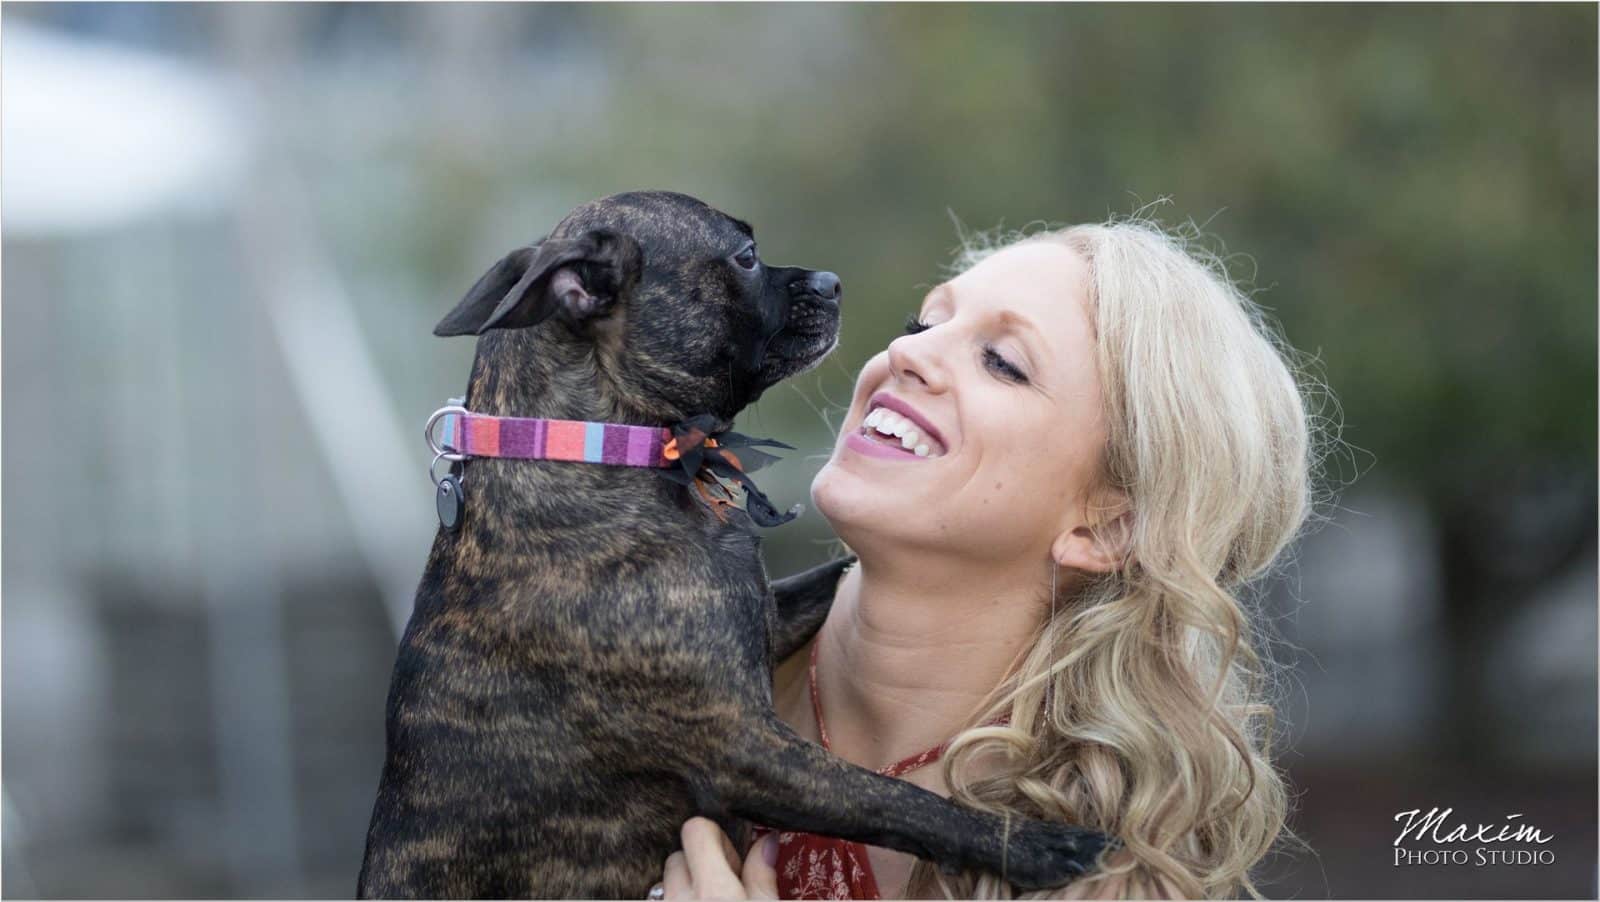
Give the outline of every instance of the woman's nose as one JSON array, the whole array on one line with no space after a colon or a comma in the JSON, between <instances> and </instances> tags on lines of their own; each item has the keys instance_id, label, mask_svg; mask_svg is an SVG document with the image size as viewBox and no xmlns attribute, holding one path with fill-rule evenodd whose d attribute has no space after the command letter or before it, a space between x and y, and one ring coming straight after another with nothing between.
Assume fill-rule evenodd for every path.
<instances>
[{"instance_id":1,"label":"woman's nose","mask_svg":"<svg viewBox=\"0 0 1600 902\"><path fill-rule=\"evenodd\" d=\"M923 384L928 390L936 392L943 391L947 387L945 372L930 342L920 335L906 335L891 341L888 347L888 360L891 373L898 378L913 379Z\"/></svg>"}]
</instances>

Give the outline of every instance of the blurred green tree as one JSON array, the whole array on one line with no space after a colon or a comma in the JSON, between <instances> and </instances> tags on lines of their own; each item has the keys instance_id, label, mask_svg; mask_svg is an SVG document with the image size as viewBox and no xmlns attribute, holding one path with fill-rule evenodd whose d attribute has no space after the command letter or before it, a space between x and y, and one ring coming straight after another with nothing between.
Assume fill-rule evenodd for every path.
<instances>
[{"instance_id":1,"label":"blurred green tree","mask_svg":"<svg viewBox=\"0 0 1600 902\"><path fill-rule=\"evenodd\" d=\"M405 254L459 254L486 204L526 189L552 193L551 214L591 196L632 187L668 187L701 196L755 222L765 246L785 259L837 269L847 286L844 344L814 383L827 399L847 399L853 370L885 344L939 273L956 239L950 214L975 227L1097 220L1170 197L1155 215L1227 238L1232 272L1281 323L1290 342L1312 356L1335 397L1316 411L1345 441L1326 462L1330 488L1365 479L1422 498L1437 529L1445 634L1440 746L1483 758L1479 667L1512 602L1526 598L1594 546L1596 431L1596 10L1591 6L891 5L875 6L624 5L527 11L541 45L593 41L606 66L591 87L603 101L578 131L567 118L528 126L532 134L560 132L560 143L491 132L497 152L445 166L430 156L427 212ZM762 427L822 448L832 439L801 392L777 392L757 408ZM804 528L769 545L775 570L809 559ZM453 286L471 282L468 268L434 267Z\"/></svg>"}]
</instances>

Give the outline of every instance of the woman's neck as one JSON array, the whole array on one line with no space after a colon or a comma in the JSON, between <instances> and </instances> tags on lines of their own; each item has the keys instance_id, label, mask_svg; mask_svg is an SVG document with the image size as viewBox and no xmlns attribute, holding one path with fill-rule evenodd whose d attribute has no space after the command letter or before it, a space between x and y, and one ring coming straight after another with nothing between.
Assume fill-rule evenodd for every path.
<instances>
[{"instance_id":1,"label":"woman's neck","mask_svg":"<svg viewBox=\"0 0 1600 902\"><path fill-rule=\"evenodd\" d=\"M1007 673L1031 641L1039 625L1038 583L1011 573L971 573L938 581L876 569L865 559L841 580L830 615L818 635L817 690L834 752L855 763L876 769L937 745L957 732Z\"/></svg>"}]
</instances>

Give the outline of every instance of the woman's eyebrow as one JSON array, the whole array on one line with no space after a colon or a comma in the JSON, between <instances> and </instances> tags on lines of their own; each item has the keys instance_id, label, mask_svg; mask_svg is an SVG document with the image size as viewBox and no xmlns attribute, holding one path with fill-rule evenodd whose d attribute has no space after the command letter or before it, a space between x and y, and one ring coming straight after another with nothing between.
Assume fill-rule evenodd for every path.
<instances>
[{"instance_id":1,"label":"woman's eyebrow","mask_svg":"<svg viewBox=\"0 0 1600 902\"><path fill-rule=\"evenodd\" d=\"M1043 345L1044 338L1042 333L1029 318L1009 310L1002 310L996 315L1003 328L1016 332L1029 332L1037 344Z\"/></svg>"},{"instance_id":2,"label":"woman's eyebrow","mask_svg":"<svg viewBox=\"0 0 1600 902\"><path fill-rule=\"evenodd\" d=\"M1009 310L1000 310L994 316L1002 328L1018 333L1030 333L1034 344L1045 347L1044 335L1028 317ZM958 296L948 282L939 284L929 291L924 299L923 305L942 300L954 305Z\"/></svg>"}]
</instances>

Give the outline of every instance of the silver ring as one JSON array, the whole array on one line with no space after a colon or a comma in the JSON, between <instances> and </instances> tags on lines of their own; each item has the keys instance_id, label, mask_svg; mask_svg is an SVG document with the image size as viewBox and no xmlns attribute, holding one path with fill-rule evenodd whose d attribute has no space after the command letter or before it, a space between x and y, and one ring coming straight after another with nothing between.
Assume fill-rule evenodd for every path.
<instances>
[{"instance_id":1,"label":"silver ring","mask_svg":"<svg viewBox=\"0 0 1600 902\"><path fill-rule=\"evenodd\" d=\"M455 461L465 460L469 456L459 452L447 450L434 440L434 427L438 420L447 415L452 414L464 416L470 413L465 407L461 406L450 405L439 408L428 418L424 429L425 439L431 451L436 455L435 462L440 458Z\"/></svg>"},{"instance_id":2,"label":"silver ring","mask_svg":"<svg viewBox=\"0 0 1600 902\"><path fill-rule=\"evenodd\" d=\"M651 888L647 895L647 899L654 900L661 900L665 899L666 893L663 885L659 883Z\"/></svg>"},{"instance_id":3,"label":"silver ring","mask_svg":"<svg viewBox=\"0 0 1600 902\"><path fill-rule=\"evenodd\" d=\"M438 462L442 459L448 459L444 451L436 454L429 466L428 473L430 479L437 489L443 478L435 476L435 469Z\"/></svg>"}]
</instances>

